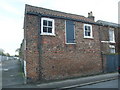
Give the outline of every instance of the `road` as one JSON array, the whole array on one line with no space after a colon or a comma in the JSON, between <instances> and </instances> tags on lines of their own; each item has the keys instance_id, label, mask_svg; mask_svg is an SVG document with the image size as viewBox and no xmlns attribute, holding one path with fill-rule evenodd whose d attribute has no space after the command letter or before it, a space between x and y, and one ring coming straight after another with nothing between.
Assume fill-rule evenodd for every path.
<instances>
[{"instance_id":1,"label":"road","mask_svg":"<svg viewBox=\"0 0 120 90\"><path fill-rule=\"evenodd\" d=\"M80 87L73 88L72 90L76 89L85 88L118 88L118 81L120 80L117 79L115 80L114 80L103 82L98 83L90 85L88 85Z\"/></svg>"},{"instance_id":2,"label":"road","mask_svg":"<svg viewBox=\"0 0 120 90\"><path fill-rule=\"evenodd\" d=\"M23 84L24 83L24 79L21 72L20 71L20 64L19 60L4 60L6 61L2 61L2 86L3 88L9 86L20 84Z\"/></svg>"}]
</instances>

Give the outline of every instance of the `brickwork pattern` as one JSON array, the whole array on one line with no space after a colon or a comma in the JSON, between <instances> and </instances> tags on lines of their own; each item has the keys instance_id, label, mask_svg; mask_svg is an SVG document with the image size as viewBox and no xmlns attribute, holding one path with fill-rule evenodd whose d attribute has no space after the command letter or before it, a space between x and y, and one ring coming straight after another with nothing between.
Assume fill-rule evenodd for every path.
<instances>
[{"instance_id":1,"label":"brickwork pattern","mask_svg":"<svg viewBox=\"0 0 120 90\"><path fill-rule=\"evenodd\" d=\"M68 77L72 77L85 75L98 73L102 71L101 60L100 47L100 43L98 35L99 34L97 30L98 30L98 26L93 25L93 39L84 39L83 32L83 23L77 22L75 22L75 32L76 44L71 45L65 43L65 20L59 19L55 19L55 32L56 36L41 36L42 38L42 59L41 64L43 69L42 70L42 78L47 79L45 80L56 79L60 79Z\"/></svg>"},{"instance_id":2,"label":"brickwork pattern","mask_svg":"<svg viewBox=\"0 0 120 90\"><path fill-rule=\"evenodd\" d=\"M26 35L25 33L26 45L26 57L25 55L26 61L26 65L27 63L26 67L27 75L28 79L38 80L39 78L40 71L39 68L40 61L39 57L38 42L38 38L39 30L38 32L39 26L39 22L38 24L39 20L38 17L30 15L26 15L26 19L27 23L26 21L25 31Z\"/></svg>"}]
</instances>

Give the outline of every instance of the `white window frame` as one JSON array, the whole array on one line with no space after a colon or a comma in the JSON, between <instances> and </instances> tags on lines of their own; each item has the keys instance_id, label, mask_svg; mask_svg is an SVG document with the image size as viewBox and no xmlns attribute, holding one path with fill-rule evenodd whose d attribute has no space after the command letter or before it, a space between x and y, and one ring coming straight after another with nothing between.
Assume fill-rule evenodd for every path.
<instances>
[{"instance_id":1,"label":"white window frame","mask_svg":"<svg viewBox=\"0 0 120 90\"><path fill-rule=\"evenodd\" d=\"M54 26L55 22L54 19L48 18L41 18L41 35L50 35L55 36L55 24ZM52 21L52 33L43 32L43 20Z\"/></svg>"},{"instance_id":2,"label":"white window frame","mask_svg":"<svg viewBox=\"0 0 120 90\"><path fill-rule=\"evenodd\" d=\"M114 29L110 28L109 30L109 42L111 43L115 43L115 40ZM112 32L112 39L114 40L110 40L110 36L111 38L110 34L111 36L110 32Z\"/></svg>"},{"instance_id":3,"label":"white window frame","mask_svg":"<svg viewBox=\"0 0 120 90\"><path fill-rule=\"evenodd\" d=\"M84 30L84 38L93 38L92 25L88 24L84 24L83 26ZM90 28L90 36L85 36L85 26L89 26Z\"/></svg>"},{"instance_id":4,"label":"white window frame","mask_svg":"<svg viewBox=\"0 0 120 90\"><path fill-rule=\"evenodd\" d=\"M110 49L114 49L114 52L113 53L115 53L115 46L113 45L109 45L109 47ZM110 53L112 53L111 50L110 51Z\"/></svg>"}]
</instances>

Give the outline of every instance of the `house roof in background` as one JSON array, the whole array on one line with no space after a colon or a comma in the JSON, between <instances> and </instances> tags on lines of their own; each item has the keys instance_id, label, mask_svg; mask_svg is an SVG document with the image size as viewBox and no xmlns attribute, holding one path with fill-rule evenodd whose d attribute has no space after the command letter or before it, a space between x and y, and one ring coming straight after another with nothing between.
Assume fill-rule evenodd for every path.
<instances>
[{"instance_id":1,"label":"house roof in background","mask_svg":"<svg viewBox=\"0 0 120 90\"><path fill-rule=\"evenodd\" d=\"M119 24L114 23L101 20L98 20L97 23L108 26L117 27L119 27Z\"/></svg>"}]
</instances>

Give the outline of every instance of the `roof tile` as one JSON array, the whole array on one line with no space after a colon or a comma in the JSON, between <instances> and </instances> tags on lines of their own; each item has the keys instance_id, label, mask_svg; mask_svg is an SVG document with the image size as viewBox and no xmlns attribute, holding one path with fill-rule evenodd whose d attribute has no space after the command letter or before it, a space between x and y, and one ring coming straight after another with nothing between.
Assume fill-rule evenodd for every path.
<instances>
[{"instance_id":1,"label":"roof tile","mask_svg":"<svg viewBox=\"0 0 120 90\"><path fill-rule=\"evenodd\" d=\"M41 7L37 7L29 5L26 4L26 6L25 13L30 12L39 13L40 14L49 15L62 17L74 19L88 21L86 22L91 22L95 23L96 22L86 17L79 15L72 14L58 11L47 9Z\"/></svg>"}]
</instances>

